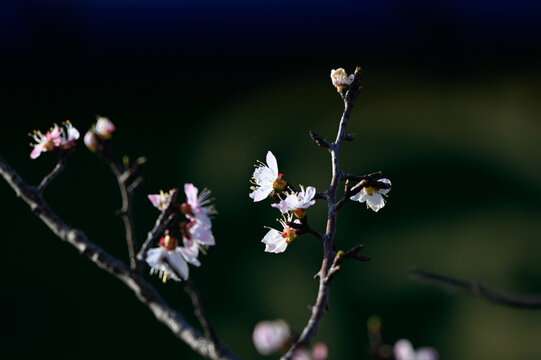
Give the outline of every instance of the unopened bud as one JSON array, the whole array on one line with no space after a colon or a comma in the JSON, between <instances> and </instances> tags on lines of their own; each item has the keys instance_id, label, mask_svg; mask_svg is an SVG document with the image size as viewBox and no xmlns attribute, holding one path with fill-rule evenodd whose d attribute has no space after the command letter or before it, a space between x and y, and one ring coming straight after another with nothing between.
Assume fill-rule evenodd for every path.
<instances>
[{"instance_id":1,"label":"unopened bud","mask_svg":"<svg viewBox=\"0 0 541 360\"><path fill-rule=\"evenodd\" d=\"M95 134L92 130L88 130L90 131L87 131L84 137L84 142L88 149L94 152L96 152L98 147L98 140Z\"/></svg>"}]
</instances>

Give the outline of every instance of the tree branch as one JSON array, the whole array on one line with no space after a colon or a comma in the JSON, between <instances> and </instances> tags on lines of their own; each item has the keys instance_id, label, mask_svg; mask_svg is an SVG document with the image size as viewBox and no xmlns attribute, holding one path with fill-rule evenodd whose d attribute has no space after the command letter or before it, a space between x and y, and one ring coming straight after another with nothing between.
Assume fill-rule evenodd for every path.
<instances>
[{"instance_id":1,"label":"tree branch","mask_svg":"<svg viewBox=\"0 0 541 360\"><path fill-rule=\"evenodd\" d=\"M12 188L18 196L29 205L31 209L47 226L59 238L75 247L79 253L95 263L98 267L116 277L132 290L139 300L149 308L157 319L165 325L180 339L202 356L215 360L229 360L240 359L220 342L221 356L217 351L212 341L207 339L187 322L181 314L169 307L152 286L145 281L140 275L90 241L83 232L64 223L45 202L37 188L28 185L0 155L0 174Z\"/></svg>"},{"instance_id":2,"label":"tree branch","mask_svg":"<svg viewBox=\"0 0 541 360\"><path fill-rule=\"evenodd\" d=\"M323 238L323 257L321 267L318 274L319 280L319 287L315 305L312 308L311 315L306 325L298 339L292 345L288 351L281 359L284 360L290 360L298 348L304 346L308 345L316 334L321 320L324 314L328 309L328 302L331 286L331 280L328 276L336 255L334 248L334 242L336 231L337 212L336 209L336 194L338 186L343 177L343 173L340 167L339 158L340 147L346 137L351 141L351 136L346 136L346 130L354 104L356 98L360 92L360 68L357 68L354 75L354 79L349 90L345 94L341 94L344 100L345 106L340 122L335 142L332 144L317 135L315 139L312 132L311 135L318 145L328 148L331 154L332 168L332 176L330 186L325 192L328 208L328 214L326 232Z\"/></svg>"},{"instance_id":3,"label":"tree branch","mask_svg":"<svg viewBox=\"0 0 541 360\"><path fill-rule=\"evenodd\" d=\"M419 282L441 288L448 291L459 292L479 297L489 302L504 306L525 309L541 309L541 296L530 296L501 292L486 287L479 281L473 283L458 279L433 273L420 269L415 269L410 271L410 275Z\"/></svg>"}]
</instances>

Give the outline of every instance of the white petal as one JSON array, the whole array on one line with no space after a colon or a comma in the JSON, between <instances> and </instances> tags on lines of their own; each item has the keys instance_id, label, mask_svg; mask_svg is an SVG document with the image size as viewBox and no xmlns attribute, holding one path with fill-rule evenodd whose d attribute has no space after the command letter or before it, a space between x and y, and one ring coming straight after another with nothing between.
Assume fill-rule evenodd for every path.
<instances>
[{"instance_id":1,"label":"white petal","mask_svg":"<svg viewBox=\"0 0 541 360\"><path fill-rule=\"evenodd\" d=\"M312 200L314 197L316 193L316 191L315 187L309 186L306 188L305 197L304 195L305 200Z\"/></svg>"},{"instance_id":2,"label":"white petal","mask_svg":"<svg viewBox=\"0 0 541 360\"><path fill-rule=\"evenodd\" d=\"M372 196L368 196L366 200L367 204L367 206L371 208L372 210L376 212L383 208L385 204L385 201L382 195L378 193L374 193Z\"/></svg>"},{"instance_id":3,"label":"white petal","mask_svg":"<svg viewBox=\"0 0 541 360\"><path fill-rule=\"evenodd\" d=\"M194 245L196 246L188 247L178 247L174 250L177 252L189 263L197 267L199 267L201 264L197 258L198 254L199 250L198 252L197 244Z\"/></svg>"},{"instance_id":4,"label":"white petal","mask_svg":"<svg viewBox=\"0 0 541 360\"><path fill-rule=\"evenodd\" d=\"M251 194L250 192L250 197L256 202L261 201L268 197L269 194L273 191L273 187L257 187Z\"/></svg>"},{"instance_id":5,"label":"white petal","mask_svg":"<svg viewBox=\"0 0 541 360\"><path fill-rule=\"evenodd\" d=\"M286 239L282 237L282 233L274 229L270 229L264 237L261 242L266 243L265 252L280 253L284 251L287 247Z\"/></svg>"},{"instance_id":6,"label":"white petal","mask_svg":"<svg viewBox=\"0 0 541 360\"><path fill-rule=\"evenodd\" d=\"M358 193L350 197L351 200L356 201L360 201L361 193L362 192L358 192Z\"/></svg>"},{"instance_id":7,"label":"white petal","mask_svg":"<svg viewBox=\"0 0 541 360\"><path fill-rule=\"evenodd\" d=\"M378 183L382 183L391 186L391 181L389 179L385 178L378 180ZM392 189L388 188L390 189L380 189L378 192L384 195L385 195Z\"/></svg>"},{"instance_id":8,"label":"white petal","mask_svg":"<svg viewBox=\"0 0 541 360\"><path fill-rule=\"evenodd\" d=\"M199 206L197 199L198 192L198 188L196 187L191 183L186 183L184 186L184 190L186 195L187 201L187 202L190 206L198 208Z\"/></svg>"},{"instance_id":9,"label":"white petal","mask_svg":"<svg viewBox=\"0 0 541 360\"><path fill-rule=\"evenodd\" d=\"M278 170L277 161L274 155L269 150L266 156L266 160L268 167L272 170L275 175L278 175Z\"/></svg>"},{"instance_id":10,"label":"white petal","mask_svg":"<svg viewBox=\"0 0 541 360\"><path fill-rule=\"evenodd\" d=\"M189 272L188 265L184 259L178 252L174 251L167 251L167 257L169 265L176 271L174 272L168 271L173 279L177 280L175 274L175 273L181 276L184 280L188 280Z\"/></svg>"},{"instance_id":11,"label":"white petal","mask_svg":"<svg viewBox=\"0 0 541 360\"><path fill-rule=\"evenodd\" d=\"M189 231L191 235L193 240L200 244L204 245L209 246L215 245L215 240L209 223L202 222L196 221L195 225L191 227Z\"/></svg>"},{"instance_id":12,"label":"white petal","mask_svg":"<svg viewBox=\"0 0 541 360\"><path fill-rule=\"evenodd\" d=\"M147 252L146 259L145 259L148 264L151 268L154 268L159 269L161 265L163 262L162 258L165 254L166 250L161 247L157 247L159 248L153 248L148 250Z\"/></svg>"}]
</instances>

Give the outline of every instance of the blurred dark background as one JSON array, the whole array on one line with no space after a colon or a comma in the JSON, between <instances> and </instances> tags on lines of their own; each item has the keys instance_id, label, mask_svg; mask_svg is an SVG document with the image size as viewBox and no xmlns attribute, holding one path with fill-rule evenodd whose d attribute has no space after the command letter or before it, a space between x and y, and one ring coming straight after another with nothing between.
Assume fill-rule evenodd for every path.
<instances>
[{"instance_id":1,"label":"blurred dark background","mask_svg":"<svg viewBox=\"0 0 541 360\"><path fill-rule=\"evenodd\" d=\"M0 48L3 130L0 152L28 182L35 184L56 164L50 153L30 161L27 133L68 119L83 133L98 115L107 116L117 125L113 146L118 156L148 156L144 185L136 197L137 235L142 240L158 215L145 196L190 182L213 190L219 212L214 223L217 244L191 273L202 294L219 334L242 358L259 359L251 343L251 331L258 320L284 318L298 329L304 327L318 287L312 276L318 270L322 252L318 241L302 236L281 255L263 253L263 225L275 226L276 211L266 203L252 204L248 194L253 163L272 149L289 181L326 189L330 179L329 155L310 142L309 129L333 139L343 106L328 77L332 68L362 66L365 89L358 102L349 128L358 138L343 147L343 169L358 175L381 170L394 182L387 206L376 215L355 202L342 210L336 242L343 250L363 242L370 263L346 263L333 286L330 307L316 339L328 343L331 359L369 359L366 320L376 313L382 320L387 343L408 337L416 346L435 346L443 359L541 359L541 312L512 310L417 284L406 273L413 266L470 280L483 279L488 286L520 293L541 293L540 229L541 199L541 107L539 86L541 71L541 5L535 1L243 1L9 1L0 3ZM16 358L95 359L167 357L198 358L150 314L125 287L54 237L5 184L0 184L3 256L1 341L5 354L15 351ZM46 190L46 199L68 223L84 230L97 244L127 261L122 222L113 215L121 202L112 173L80 143L66 171ZM180 287L151 278L167 300L192 320L190 302ZM323 231L326 211L321 204L310 212L312 225Z\"/></svg>"}]
</instances>

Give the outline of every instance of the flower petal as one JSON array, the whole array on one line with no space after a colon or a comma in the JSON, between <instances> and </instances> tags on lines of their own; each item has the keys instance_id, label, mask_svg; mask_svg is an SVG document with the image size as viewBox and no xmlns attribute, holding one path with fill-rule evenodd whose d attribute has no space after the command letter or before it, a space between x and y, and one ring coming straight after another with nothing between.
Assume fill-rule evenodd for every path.
<instances>
[{"instance_id":1,"label":"flower petal","mask_svg":"<svg viewBox=\"0 0 541 360\"><path fill-rule=\"evenodd\" d=\"M258 202L263 200L268 197L269 194L273 191L272 187L257 187L249 196L255 201L253 202Z\"/></svg>"},{"instance_id":2,"label":"flower petal","mask_svg":"<svg viewBox=\"0 0 541 360\"><path fill-rule=\"evenodd\" d=\"M385 206L385 201L382 195L378 193L374 193L373 195L367 197L366 200L367 206L376 212L378 211Z\"/></svg>"},{"instance_id":3,"label":"flower petal","mask_svg":"<svg viewBox=\"0 0 541 360\"><path fill-rule=\"evenodd\" d=\"M174 270L174 272L170 270L168 271L173 279L179 280L175 274L181 275L182 279L187 280L189 275L189 271L187 263L184 259L178 252L174 251L168 251L166 256L169 264ZM164 262L165 268L169 268L168 264Z\"/></svg>"},{"instance_id":4,"label":"flower petal","mask_svg":"<svg viewBox=\"0 0 541 360\"><path fill-rule=\"evenodd\" d=\"M198 256L199 250L197 245L194 241L193 243L192 241L193 245L189 247L178 247L174 250L177 252L189 263L197 267L199 267L201 264L197 258Z\"/></svg>"},{"instance_id":5,"label":"flower petal","mask_svg":"<svg viewBox=\"0 0 541 360\"><path fill-rule=\"evenodd\" d=\"M261 242L266 244L265 252L278 253L284 252L288 245L285 238L282 237L282 233L274 229L270 229L264 237Z\"/></svg>"},{"instance_id":6,"label":"flower petal","mask_svg":"<svg viewBox=\"0 0 541 360\"><path fill-rule=\"evenodd\" d=\"M278 175L278 168L277 161L275 157L271 151L268 151L266 158L267 166L272 170L275 175Z\"/></svg>"},{"instance_id":7,"label":"flower petal","mask_svg":"<svg viewBox=\"0 0 541 360\"><path fill-rule=\"evenodd\" d=\"M184 190L186 195L187 201L187 202L190 206L198 208L199 206L197 199L198 192L198 188L196 187L191 183L186 183L184 186Z\"/></svg>"}]
</instances>

